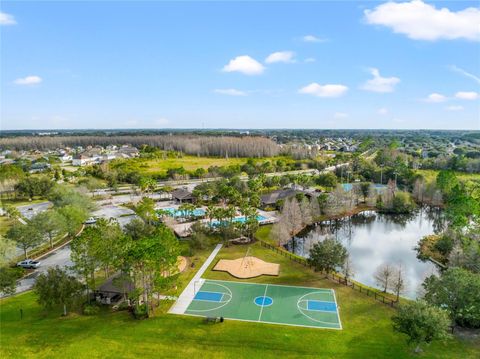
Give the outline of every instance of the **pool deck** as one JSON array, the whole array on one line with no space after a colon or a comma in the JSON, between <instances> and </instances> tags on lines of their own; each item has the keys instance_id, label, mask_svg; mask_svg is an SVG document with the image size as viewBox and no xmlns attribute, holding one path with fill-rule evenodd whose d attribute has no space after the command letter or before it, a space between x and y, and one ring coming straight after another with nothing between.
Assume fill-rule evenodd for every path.
<instances>
[{"instance_id":1,"label":"pool deck","mask_svg":"<svg viewBox=\"0 0 480 359\"><path fill-rule=\"evenodd\" d=\"M178 237L183 238L187 237L191 234L190 229L194 223L198 221L194 221L192 222L187 222L175 223L172 227L173 230ZM262 216L266 219L259 221L260 226L261 225L277 223L278 219L275 212L269 212L261 210L258 210L258 215ZM209 221L208 219L207 218L199 221L208 225ZM163 208L172 208L170 206ZM163 209L161 208L155 208L158 209ZM203 208L202 206L198 208ZM239 217L241 216L236 216Z\"/></svg>"}]
</instances>

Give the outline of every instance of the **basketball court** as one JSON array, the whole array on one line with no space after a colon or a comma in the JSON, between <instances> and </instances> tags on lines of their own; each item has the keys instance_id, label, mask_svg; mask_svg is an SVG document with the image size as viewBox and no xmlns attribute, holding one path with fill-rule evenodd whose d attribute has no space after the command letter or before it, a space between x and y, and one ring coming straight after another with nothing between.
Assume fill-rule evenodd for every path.
<instances>
[{"instance_id":1,"label":"basketball court","mask_svg":"<svg viewBox=\"0 0 480 359\"><path fill-rule=\"evenodd\" d=\"M334 329L342 329L335 294L332 289L325 289L306 287L226 281L212 280L202 280L195 283L194 295L184 314L209 317L223 317L227 319L265 323L317 328Z\"/></svg>"}]
</instances>

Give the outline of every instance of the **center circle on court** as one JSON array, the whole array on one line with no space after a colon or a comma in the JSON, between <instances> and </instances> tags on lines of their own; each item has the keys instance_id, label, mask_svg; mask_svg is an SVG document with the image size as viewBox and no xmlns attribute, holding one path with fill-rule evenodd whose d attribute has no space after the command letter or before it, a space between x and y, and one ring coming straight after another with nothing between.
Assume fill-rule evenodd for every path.
<instances>
[{"instance_id":1,"label":"center circle on court","mask_svg":"<svg viewBox=\"0 0 480 359\"><path fill-rule=\"evenodd\" d=\"M259 306L263 307L272 305L273 301L273 300L271 297L267 296L259 296L254 299L254 303Z\"/></svg>"}]
</instances>

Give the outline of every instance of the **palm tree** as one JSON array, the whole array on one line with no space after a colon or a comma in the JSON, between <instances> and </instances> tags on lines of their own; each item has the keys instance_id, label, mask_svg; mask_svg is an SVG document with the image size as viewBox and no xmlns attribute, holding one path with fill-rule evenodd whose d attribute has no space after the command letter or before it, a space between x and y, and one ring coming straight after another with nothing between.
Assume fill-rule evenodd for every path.
<instances>
[{"instance_id":1,"label":"palm tree","mask_svg":"<svg viewBox=\"0 0 480 359\"><path fill-rule=\"evenodd\" d=\"M214 206L210 205L208 205L206 211L206 215L210 222L210 224L215 217L215 212L216 208Z\"/></svg>"}]
</instances>

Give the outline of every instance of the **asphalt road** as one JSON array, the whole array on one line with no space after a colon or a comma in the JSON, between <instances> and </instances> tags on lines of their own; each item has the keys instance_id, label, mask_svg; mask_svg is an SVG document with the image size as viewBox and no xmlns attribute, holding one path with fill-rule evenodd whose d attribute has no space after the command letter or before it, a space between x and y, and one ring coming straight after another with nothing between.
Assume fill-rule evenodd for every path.
<instances>
[{"instance_id":1,"label":"asphalt road","mask_svg":"<svg viewBox=\"0 0 480 359\"><path fill-rule=\"evenodd\" d=\"M71 252L69 244L65 246L56 250L50 254L40 259L41 264L35 271L26 277L18 281L17 285L16 292L17 293L23 292L32 288L38 275L47 272L48 268L51 267L58 266L63 268L72 266L73 264L70 259L70 254Z\"/></svg>"},{"instance_id":2,"label":"asphalt road","mask_svg":"<svg viewBox=\"0 0 480 359\"><path fill-rule=\"evenodd\" d=\"M26 205L18 206L17 208L23 218L30 219L32 218L38 214L45 211L50 207L54 205L51 202L47 201L46 202L36 203L34 203Z\"/></svg>"}]
</instances>

